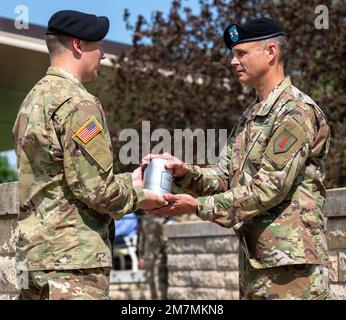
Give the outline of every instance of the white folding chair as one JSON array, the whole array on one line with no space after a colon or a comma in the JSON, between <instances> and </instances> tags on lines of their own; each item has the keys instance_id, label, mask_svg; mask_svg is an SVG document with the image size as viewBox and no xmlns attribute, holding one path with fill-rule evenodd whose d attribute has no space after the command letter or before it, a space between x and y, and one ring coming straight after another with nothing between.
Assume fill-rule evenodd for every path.
<instances>
[{"instance_id":1,"label":"white folding chair","mask_svg":"<svg viewBox=\"0 0 346 320\"><path fill-rule=\"evenodd\" d=\"M114 246L113 252L115 256L119 257L121 270L125 270L126 269L125 258L126 255L130 256L131 260L131 266L132 272L137 272L138 270L138 266L137 247L137 234L136 234L132 236L127 236L123 237L125 244L125 246L121 247Z\"/></svg>"}]
</instances>

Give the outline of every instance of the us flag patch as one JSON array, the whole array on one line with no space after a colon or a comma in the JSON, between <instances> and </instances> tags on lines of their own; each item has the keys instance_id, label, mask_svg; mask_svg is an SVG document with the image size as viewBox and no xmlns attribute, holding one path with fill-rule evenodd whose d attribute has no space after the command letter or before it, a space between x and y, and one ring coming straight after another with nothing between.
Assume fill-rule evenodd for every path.
<instances>
[{"instance_id":1,"label":"us flag patch","mask_svg":"<svg viewBox=\"0 0 346 320\"><path fill-rule=\"evenodd\" d=\"M87 143L93 138L100 132L102 131L102 128L98 122L93 118L91 118L77 131L75 135L85 144Z\"/></svg>"}]
</instances>

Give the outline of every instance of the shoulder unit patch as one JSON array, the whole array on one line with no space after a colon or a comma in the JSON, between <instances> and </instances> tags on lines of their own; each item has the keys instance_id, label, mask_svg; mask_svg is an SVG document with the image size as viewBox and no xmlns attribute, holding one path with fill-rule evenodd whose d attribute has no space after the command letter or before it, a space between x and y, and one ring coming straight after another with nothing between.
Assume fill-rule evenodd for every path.
<instances>
[{"instance_id":1,"label":"shoulder unit patch","mask_svg":"<svg viewBox=\"0 0 346 320\"><path fill-rule=\"evenodd\" d=\"M292 145L297 141L297 138L291 133L287 130L285 129L276 139L274 142L274 154L283 153L289 150Z\"/></svg>"},{"instance_id":2,"label":"shoulder unit patch","mask_svg":"<svg viewBox=\"0 0 346 320\"><path fill-rule=\"evenodd\" d=\"M278 169L282 169L293 156L301 149L304 144L308 142L307 137L307 133L303 129L303 128L297 121L292 118L288 118L274 133L268 144L264 153L268 160L276 165Z\"/></svg>"}]
</instances>

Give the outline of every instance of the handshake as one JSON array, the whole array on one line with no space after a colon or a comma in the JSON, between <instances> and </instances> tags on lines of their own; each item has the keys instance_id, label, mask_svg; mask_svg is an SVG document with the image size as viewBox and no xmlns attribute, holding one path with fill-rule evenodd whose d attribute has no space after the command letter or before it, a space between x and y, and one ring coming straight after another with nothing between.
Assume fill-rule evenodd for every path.
<instances>
[{"instance_id":1,"label":"handshake","mask_svg":"<svg viewBox=\"0 0 346 320\"><path fill-rule=\"evenodd\" d=\"M171 216L194 213L197 211L198 201L190 195L184 194L180 194L174 195L170 193L166 193L162 196L148 189L143 189L145 198L139 205L140 208L156 216ZM167 160L164 168L172 171L174 177L183 177L189 172L189 165L183 162L177 158L167 153L162 154L148 154L143 158L139 167L132 172L132 179L133 187L144 188L144 170L152 159L158 158Z\"/></svg>"}]
</instances>

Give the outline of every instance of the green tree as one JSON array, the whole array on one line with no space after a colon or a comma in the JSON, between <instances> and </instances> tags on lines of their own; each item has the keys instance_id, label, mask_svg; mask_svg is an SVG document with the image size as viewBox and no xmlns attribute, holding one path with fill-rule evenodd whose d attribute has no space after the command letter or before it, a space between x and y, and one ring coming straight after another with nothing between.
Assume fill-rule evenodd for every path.
<instances>
[{"instance_id":1,"label":"green tree","mask_svg":"<svg viewBox=\"0 0 346 320\"><path fill-rule=\"evenodd\" d=\"M149 120L152 131L158 128L174 129L219 128L231 129L239 116L254 96L247 88L239 84L227 61L230 57L230 53L225 47L222 39L223 31L229 24L235 21L242 22L260 16L269 16L275 19L283 26L288 38L288 72L296 86L315 100L327 114L332 131L330 154L327 160L327 187L346 186L346 58L345 24L346 8L343 1L323 1L329 10L329 30L317 29L314 22L317 16L314 9L321 3L311 0L304 1L304 5L298 0L287 1L251 0L201 0L199 13L193 13L186 1L173 0L167 18L160 12L153 12L150 22L140 15L134 26L129 23L130 12L125 11L124 18L127 26L133 33L133 48L119 56L108 86L102 88L100 94L109 99L103 99L111 134L114 150L116 171L131 170L134 166L124 166L118 160L119 151L124 142L119 141L119 132L125 128L132 128L141 133L142 120Z\"/></svg>"},{"instance_id":2,"label":"green tree","mask_svg":"<svg viewBox=\"0 0 346 320\"><path fill-rule=\"evenodd\" d=\"M7 157L3 156L0 155L0 183L12 182L17 180L17 175L16 171L12 169L9 165Z\"/></svg>"}]
</instances>

